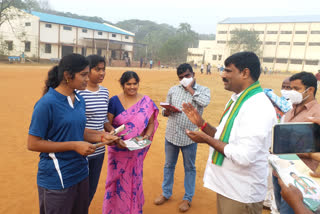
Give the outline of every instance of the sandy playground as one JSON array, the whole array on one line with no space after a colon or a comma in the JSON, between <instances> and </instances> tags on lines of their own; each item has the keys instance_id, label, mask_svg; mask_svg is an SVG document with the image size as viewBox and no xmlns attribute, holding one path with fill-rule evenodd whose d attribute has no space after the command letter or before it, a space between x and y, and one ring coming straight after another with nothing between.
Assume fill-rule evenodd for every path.
<instances>
[{"instance_id":1,"label":"sandy playground","mask_svg":"<svg viewBox=\"0 0 320 214\"><path fill-rule=\"evenodd\" d=\"M0 64L0 99L2 104L0 108L0 129L1 149L0 162L1 166L0 177L0 213L38 213L38 200L36 180L37 166L39 158L38 153L27 151L27 134L34 104L41 96L47 72L51 66L29 65L16 65ZM164 142L166 119L159 114L158 120L160 124L151 147L144 163L144 189L145 197L144 214L170 214L179 213L178 206L184 194L184 187L183 183L184 175L182 156L180 156L176 168L174 189L172 198L165 204L161 206L154 206L153 199L160 194L163 174L164 156ZM175 70L139 69L132 68L139 74L141 80L139 92L150 96L158 104L166 99L166 95L170 87L178 83ZM216 213L216 194L203 187L202 179L208 155L208 145L199 145L196 162L197 170L196 189L191 208L188 212L189 214ZM211 102L204 112L204 118L212 124L217 125L223 109L231 94L223 89L223 84L218 73L214 72L210 75L201 75L198 69L196 76L197 82L211 89ZM122 90L118 81L123 71L128 70L127 68L107 68L106 76L102 85L108 88L111 96L119 94ZM104 188L107 172L107 154L96 194L90 208L90 213L101 213L104 194ZM273 88L279 95L281 82L287 75L262 75L260 81L263 87Z\"/></svg>"}]
</instances>

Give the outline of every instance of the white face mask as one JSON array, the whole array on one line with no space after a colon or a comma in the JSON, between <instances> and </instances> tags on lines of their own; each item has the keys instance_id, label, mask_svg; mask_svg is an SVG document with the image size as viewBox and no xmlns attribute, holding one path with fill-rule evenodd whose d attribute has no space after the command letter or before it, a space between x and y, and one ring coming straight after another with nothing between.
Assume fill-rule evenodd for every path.
<instances>
[{"instance_id":1,"label":"white face mask","mask_svg":"<svg viewBox=\"0 0 320 214\"><path fill-rule=\"evenodd\" d=\"M290 100L292 104L299 104L303 102L304 100L308 98L308 97L307 95L304 99L303 97L303 93L306 93L304 92L308 90L307 89L303 92L301 93L294 90L289 90L286 92L286 96L288 97L283 96L286 98Z\"/></svg>"},{"instance_id":2,"label":"white face mask","mask_svg":"<svg viewBox=\"0 0 320 214\"><path fill-rule=\"evenodd\" d=\"M284 99L289 99L288 95L288 91L291 91L289 90L281 90L281 93L282 97L286 98Z\"/></svg>"},{"instance_id":3,"label":"white face mask","mask_svg":"<svg viewBox=\"0 0 320 214\"><path fill-rule=\"evenodd\" d=\"M193 81L193 77L187 78L184 77L180 82L182 86L186 87Z\"/></svg>"}]
</instances>

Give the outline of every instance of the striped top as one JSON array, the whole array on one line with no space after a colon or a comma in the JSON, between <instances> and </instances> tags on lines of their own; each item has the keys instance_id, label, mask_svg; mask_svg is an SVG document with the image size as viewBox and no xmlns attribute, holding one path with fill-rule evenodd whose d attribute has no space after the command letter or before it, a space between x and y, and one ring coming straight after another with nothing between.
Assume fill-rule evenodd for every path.
<instances>
[{"instance_id":1,"label":"striped top","mask_svg":"<svg viewBox=\"0 0 320 214\"><path fill-rule=\"evenodd\" d=\"M92 91L85 89L87 90L77 91L78 95L79 94L84 98L86 107L86 117L87 119L86 124L86 128L99 131L103 131L104 129L104 123L108 122L107 116L108 112L109 96L109 90L102 86L99 86L99 90L97 91L92 92ZM104 146L96 149L95 153L92 154L87 157L89 157L94 156L105 153L105 148Z\"/></svg>"}]
</instances>

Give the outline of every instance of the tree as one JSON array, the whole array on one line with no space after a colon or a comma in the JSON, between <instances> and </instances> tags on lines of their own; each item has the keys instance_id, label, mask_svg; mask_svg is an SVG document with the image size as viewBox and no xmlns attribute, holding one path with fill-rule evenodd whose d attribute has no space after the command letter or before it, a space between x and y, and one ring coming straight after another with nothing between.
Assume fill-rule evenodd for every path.
<instances>
[{"instance_id":1,"label":"tree","mask_svg":"<svg viewBox=\"0 0 320 214\"><path fill-rule=\"evenodd\" d=\"M232 31L231 30L232 35L230 40L228 44L232 53L243 51L250 51L255 52L259 57L260 53L261 41L260 41L258 32L253 30L240 29L236 29Z\"/></svg>"}]
</instances>

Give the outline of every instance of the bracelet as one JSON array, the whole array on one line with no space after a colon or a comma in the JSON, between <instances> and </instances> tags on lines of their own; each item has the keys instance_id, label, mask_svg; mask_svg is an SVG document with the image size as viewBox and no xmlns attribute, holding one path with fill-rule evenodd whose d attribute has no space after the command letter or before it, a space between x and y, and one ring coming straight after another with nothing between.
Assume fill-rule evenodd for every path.
<instances>
[{"instance_id":1,"label":"bracelet","mask_svg":"<svg viewBox=\"0 0 320 214\"><path fill-rule=\"evenodd\" d=\"M207 123L207 122L205 122L200 129L201 129L202 132L205 127L206 129Z\"/></svg>"},{"instance_id":2,"label":"bracelet","mask_svg":"<svg viewBox=\"0 0 320 214\"><path fill-rule=\"evenodd\" d=\"M149 141L150 136L148 135L143 135L148 137L147 138Z\"/></svg>"}]
</instances>

